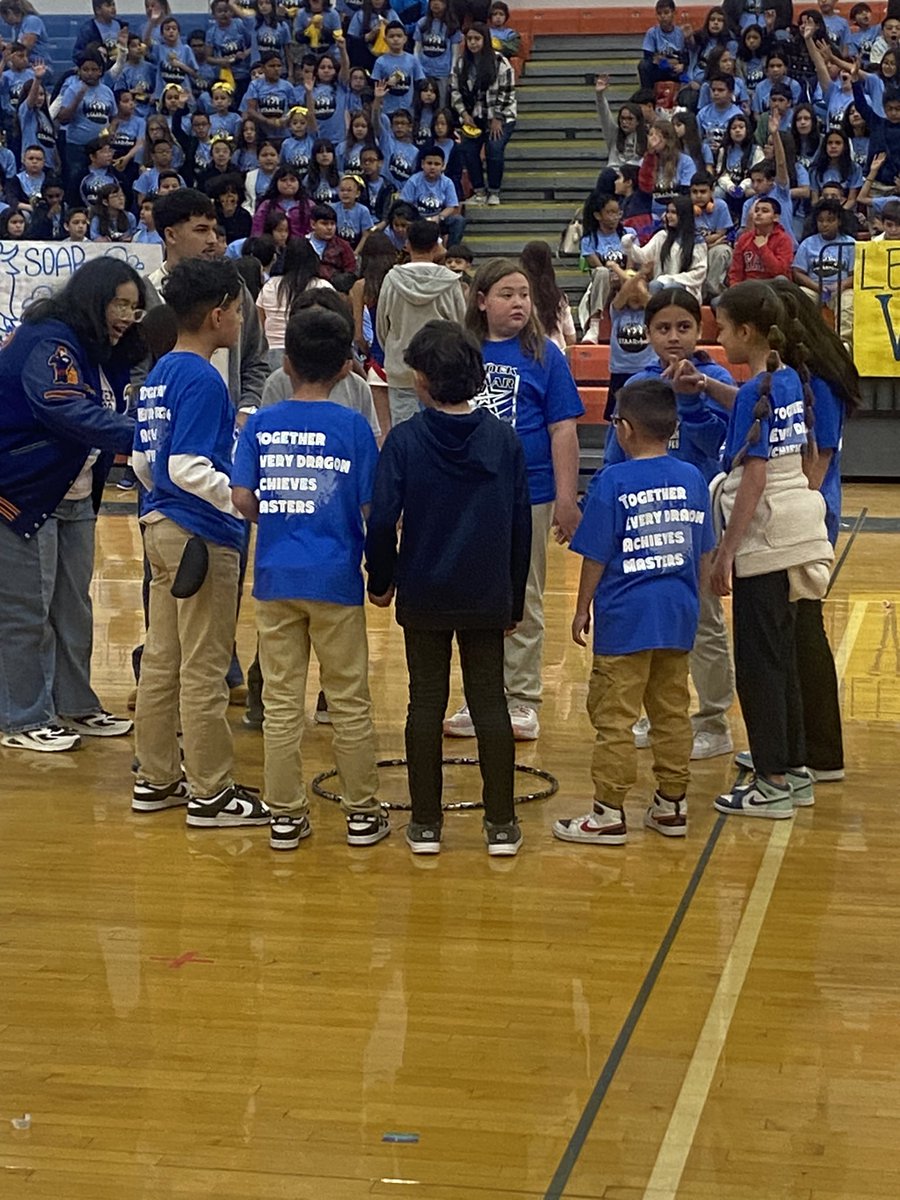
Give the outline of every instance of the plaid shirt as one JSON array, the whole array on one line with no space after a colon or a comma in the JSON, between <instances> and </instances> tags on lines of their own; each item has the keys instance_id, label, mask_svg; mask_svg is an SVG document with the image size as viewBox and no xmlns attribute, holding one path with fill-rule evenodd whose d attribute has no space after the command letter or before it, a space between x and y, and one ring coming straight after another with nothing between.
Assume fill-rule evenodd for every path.
<instances>
[{"instance_id":1,"label":"plaid shirt","mask_svg":"<svg viewBox=\"0 0 900 1200\"><path fill-rule=\"evenodd\" d=\"M496 58L497 74L493 84L483 93L472 97L474 70L466 62L463 55L459 60L452 76L451 101L454 109L462 120L467 112L477 120L486 122L495 118L505 122L515 121L517 116L514 71L507 59L498 54ZM466 106L466 98L470 101L471 107Z\"/></svg>"}]
</instances>

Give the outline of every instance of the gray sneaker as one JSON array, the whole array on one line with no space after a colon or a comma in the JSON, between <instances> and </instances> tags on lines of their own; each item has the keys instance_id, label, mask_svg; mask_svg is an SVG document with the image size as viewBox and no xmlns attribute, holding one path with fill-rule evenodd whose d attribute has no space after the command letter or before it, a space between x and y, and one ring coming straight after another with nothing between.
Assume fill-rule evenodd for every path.
<instances>
[{"instance_id":1,"label":"gray sneaker","mask_svg":"<svg viewBox=\"0 0 900 1200\"><path fill-rule=\"evenodd\" d=\"M414 854L427 854L434 855L440 853L442 828L441 823L421 823L410 820L406 832L406 842Z\"/></svg>"},{"instance_id":2,"label":"gray sneaker","mask_svg":"<svg viewBox=\"0 0 900 1200\"><path fill-rule=\"evenodd\" d=\"M523 837L518 821L502 824L497 824L484 820L484 834L489 856L513 856L517 854L521 846Z\"/></svg>"}]
</instances>

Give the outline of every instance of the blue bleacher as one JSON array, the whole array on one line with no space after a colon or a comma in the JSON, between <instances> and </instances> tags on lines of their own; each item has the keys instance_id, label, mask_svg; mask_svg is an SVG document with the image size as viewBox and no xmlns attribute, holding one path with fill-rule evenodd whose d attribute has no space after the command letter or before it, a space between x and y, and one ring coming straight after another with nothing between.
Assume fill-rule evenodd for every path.
<instances>
[{"instance_id":1,"label":"blue bleacher","mask_svg":"<svg viewBox=\"0 0 900 1200\"><path fill-rule=\"evenodd\" d=\"M44 23L51 48L52 61L60 70L71 64L71 56L78 30L90 14L89 12L78 15L50 14L39 13ZM185 37L193 30L198 28L205 30L210 20L209 11L204 11L185 13L179 12L175 13ZM123 14L118 18L132 29L142 29L146 19L142 13Z\"/></svg>"}]
</instances>

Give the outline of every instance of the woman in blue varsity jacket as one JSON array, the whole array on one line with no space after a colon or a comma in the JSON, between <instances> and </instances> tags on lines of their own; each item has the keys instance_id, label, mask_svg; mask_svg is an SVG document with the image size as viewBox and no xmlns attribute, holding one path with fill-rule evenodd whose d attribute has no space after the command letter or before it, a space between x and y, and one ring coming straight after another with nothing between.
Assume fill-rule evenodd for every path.
<instances>
[{"instance_id":1,"label":"woman in blue varsity jacket","mask_svg":"<svg viewBox=\"0 0 900 1200\"><path fill-rule=\"evenodd\" d=\"M140 275L119 259L103 257L88 262L72 275L60 291L27 307L22 323L0 349L0 717L3 747L41 751L74 750L83 736L114 736L129 732L132 723L105 712L90 684L93 621L89 588L93 570L95 523L102 487L115 453L130 453L135 422L125 414L124 393L131 365L142 358L145 348L137 325L143 315L145 292Z\"/></svg>"}]
</instances>

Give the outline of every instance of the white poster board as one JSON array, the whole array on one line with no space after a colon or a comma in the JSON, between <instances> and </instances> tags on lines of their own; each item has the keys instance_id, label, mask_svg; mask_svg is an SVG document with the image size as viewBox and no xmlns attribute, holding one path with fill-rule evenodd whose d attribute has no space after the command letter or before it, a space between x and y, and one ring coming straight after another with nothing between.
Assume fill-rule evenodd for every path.
<instances>
[{"instance_id":1,"label":"white poster board","mask_svg":"<svg viewBox=\"0 0 900 1200\"><path fill-rule=\"evenodd\" d=\"M79 267L89 259L100 257L116 258L129 264L140 275L147 275L158 269L162 261L162 246L152 244L74 242L0 241L0 337L5 337L20 323L23 311L29 301L48 295L59 286Z\"/></svg>"}]
</instances>

